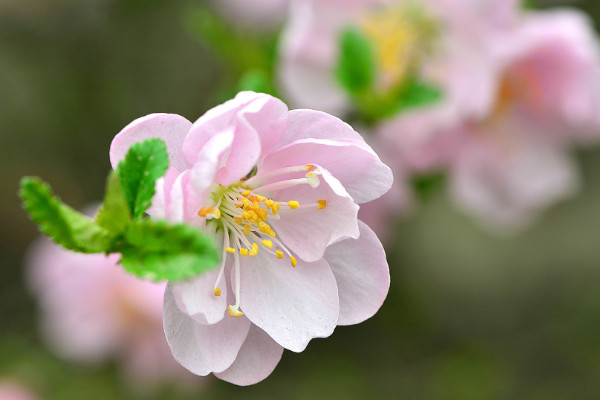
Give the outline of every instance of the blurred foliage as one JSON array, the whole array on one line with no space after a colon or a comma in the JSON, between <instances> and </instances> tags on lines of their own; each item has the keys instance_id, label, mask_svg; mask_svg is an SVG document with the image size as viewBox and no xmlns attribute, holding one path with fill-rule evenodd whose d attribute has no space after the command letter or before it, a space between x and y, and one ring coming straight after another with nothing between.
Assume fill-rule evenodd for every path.
<instances>
[{"instance_id":1,"label":"blurred foliage","mask_svg":"<svg viewBox=\"0 0 600 400\"><path fill-rule=\"evenodd\" d=\"M2 258L0 277L0 374L25 383L43 399L259 399L270 398L307 399L325 398L362 399L590 399L600 398L600 274L598 251L600 240L600 151L593 149L580 152L585 185L580 196L555 208L523 235L499 239L487 235L451 207L435 177L420 183L427 199L415 215L397 225L393 243L388 249L393 285L385 305L376 316L360 326L339 327L331 338L314 340L303 354L287 352L271 377L253 387L241 388L208 377L181 389L162 383L153 388L131 386L114 363L91 366L72 365L46 350L36 323L37 311L26 288L26 248L38 233L20 208L16 193L20 176L42 174L76 209L101 198L108 165L108 147L115 134L131 120L152 112L175 112L192 120L233 93L240 85L257 88L270 82L273 63L257 53L274 57L275 37L250 38L247 32L232 32L213 17L205 2L142 0L11 0L0 3L0 177L5 193L0 199L0 242ZM214 54L221 37L240 47L232 55L240 64ZM589 10L597 24L600 6L595 0L570 2ZM535 6L559 3L537 0Z\"/></svg>"}]
</instances>

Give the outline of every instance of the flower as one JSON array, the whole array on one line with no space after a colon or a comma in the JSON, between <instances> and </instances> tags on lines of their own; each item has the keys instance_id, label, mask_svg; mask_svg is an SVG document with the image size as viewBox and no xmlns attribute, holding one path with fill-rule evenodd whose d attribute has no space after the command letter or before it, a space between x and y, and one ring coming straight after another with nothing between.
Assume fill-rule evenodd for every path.
<instances>
[{"instance_id":1,"label":"flower","mask_svg":"<svg viewBox=\"0 0 600 400\"><path fill-rule=\"evenodd\" d=\"M585 14L572 10L525 12L515 19L516 23L495 38L487 52L482 53L488 61L479 65L494 72L491 89L488 94L479 97L483 106L478 113L466 113L457 99L470 95L455 84L448 83L450 96L438 106L415 110L385 124L380 130L384 142L398 151L411 167L422 171L445 167L449 170L452 193L458 205L485 225L497 231L513 231L527 226L539 212L553 203L574 193L578 186L577 171L568 153L573 143L594 141L598 137L600 102L600 56L597 39Z\"/></svg>"},{"instance_id":2,"label":"flower","mask_svg":"<svg viewBox=\"0 0 600 400\"><path fill-rule=\"evenodd\" d=\"M113 356L121 361L129 378L138 384L170 379L180 380L184 383L190 382L191 375L173 361L162 331L162 301L165 285L142 281L125 273L118 264L118 255L82 254L65 250L42 237L29 249L28 268L30 286L37 299L42 312L42 327L47 340L57 353L71 360L88 363L96 363Z\"/></svg>"},{"instance_id":3,"label":"flower","mask_svg":"<svg viewBox=\"0 0 600 400\"><path fill-rule=\"evenodd\" d=\"M389 287L389 272L383 249L375 234L357 218L358 204L373 200L387 191L392 183L391 171L352 128L335 117L314 110L291 110L279 100L264 94L243 91L232 100L210 110L193 124L181 116L169 114L153 114L136 120L123 129L112 142L110 154L113 168L133 143L152 137L161 138L166 142L171 164L164 178L157 182L157 190L150 213L152 217L187 223L213 236L222 251L222 262L219 267L192 280L169 284L165 293L164 312L164 329L175 359L195 374L206 375L212 372L221 379L240 385L253 384L267 377L278 363L284 348L297 352L303 351L312 338L330 336L336 326L359 323L372 316L381 306Z\"/></svg>"},{"instance_id":4,"label":"flower","mask_svg":"<svg viewBox=\"0 0 600 400\"><path fill-rule=\"evenodd\" d=\"M6 380L0 380L0 400L35 400L38 398L22 385L18 383Z\"/></svg>"},{"instance_id":5,"label":"flower","mask_svg":"<svg viewBox=\"0 0 600 400\"><path fill-rule=\"evenodd\" d=\"M250 3L237 0L215 0L211 2L217 11L237 27L247 28L250 31L270 31L275 29L284 20L286 9L290 0L256 0Z\"/></svg>"},{"instance_id":6,"label":"flower","mask_svg":"<svg viewBox=\"0 0 600 400\"><path fill-rule=\"evenodd\" d=\"M518 0L426 0L422 1L406 0L301 0L292 4L281 40L279 67L279 79L284 94L297 106L316 108L339 115L347 113L352 107L352 101L337 82L335 70L339 59L340 39L343 31L349 28L357 29L365 35L373 46L377 67L377 85L379 93L385 95L415 76L437 84L441 74L463 73L463 71L439 71L448 65L447 58L459 58L470 61L457 64L463 69L475 72L482 72L477 66L480 51L485 50L497 33L512 23L513 10L518 6ZM470 77L460 83L470 95L467 99L475 108L480 104L478 94L488 90L488 75L476 76L465 71L464 77Z\"/></svg>"}]
</instances>

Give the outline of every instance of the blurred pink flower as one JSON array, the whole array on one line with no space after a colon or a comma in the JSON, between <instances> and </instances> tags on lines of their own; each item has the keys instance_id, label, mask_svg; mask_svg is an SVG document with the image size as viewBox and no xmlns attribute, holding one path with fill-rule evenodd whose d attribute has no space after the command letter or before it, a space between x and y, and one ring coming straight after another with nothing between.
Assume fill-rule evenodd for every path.
<instances>
[{"instance_id":1,"label":"blurred pink flower","mask_svg":"<svg viewBox=\"0 0 600 400\"><path fill-rule=\"evenodd\" d=\"M0 380L0 400L34 400L38 399L30 391L20 384L10 381Z\"/></svg>"},{"instance_id":2,"label":"blurred pink flower","mask_svg":"<svg viewBox=\"0 0 600 400\"><path fill-rule=\"evenodd\" d=\"M291 0L255 0L251 1L243 0L212 0L211 2L218 11L235 26L245 28L253 31L260 30L258 31L272 30L282 23L285 17L287 7Z\"/></svg>"},{"instance_id":3,"label":"blurred pink flower","mask_svg":"<svg viewBox=\"0 0 600 400\"><path fill-rule=\"evenodd\" d=\"M572 143L596 141L600 130L600 59L598 41L586 16L578 11L562 9L553 11L523 12L509 28L495 36L487 50L480 54L488 60L472 65L495 73L489 94L480 97L480 110L467 107L460 99L469 97L469 92L461 88L459 75L447 75L446 98L441 104L409 112L381 127L382 141L395 148L412 169L423 170L449 168L452 192L459 206L491 228L510 231L524 227L543 209L555 202L572 194L578 187L578 176L569 154ZM455 77L458 83L451 83Z\"/></svg>"},{"instance_id":4,"label":"blurred pink flower","mask_svg":"<svg viewBox=\"0 0 600 400\"><path fill-rule=\"evenodd\" d=\"M351 107L351 101L336 80L335 69L338 61L340 36L345 29L352 27L362 30L371 40L375 47L379 62L378 77L384 91L405 78L408 70L415 64L422 74L435 82L440 71L430 74L441 65L448 68L447 57L470 57L471 61L476 62L481 49L486 47L498 31L512 24L513 10L518 6L519 0L365 0L298 0L292 3L284 30L280 48L279 77L283 92L291 101L294 106L316 108L338 115L346 113ZM463 92L471 92L468 101L480 108L480 94L484 96L490 85L487 71L472 64L463 62L458 64L462 70L443 72L461 74L464 78L460 84L470 89L463 88Z\"/></svg>"},{"instance_id":5,"label":"blurred pink flower","mask_svg":"<svg viewBox=\"0 0 600 400\"><path fill-rule=\"evenodd\" d=\"M171 355L163 334L162 323L162 301L165 285L143 281L129 275L117 264L118 256L90 255L71 252L63 249L42 237L31 248L28 261L30 286L37 298L42 314L42 327L47 340L57 353L69 359L80 362L93 363L113 357L121 361L129 377L139 384L175 378L190 382L191 375L177 364Z\"/></svg>"},{"instance_id":6,"label":"blurred pink flower","mask_svg":"<svg viewBox=\"0 0 600 400\"><path fill-rule=\"evenodd\" d=\"M382 246L373 231L357 219L358 204L370 201L387 192L393 182L390 170L352 128L335 117L313 110L289 110L284 103L268 95L242 91L236 98L210 110L193 124L181 116L169 114L152 114L132 122L115 137L111 146L111 161L114 167L134 142L153 137L165 139L171 159L171 167L162 181L151 212L153 216L197 226L215 237L222 250L222 265L192 280L167 285L164 307L164 329L174 357L194 374L206 375L212 372L221 379L240 385L254 384L267 377L279 362L284 348L297 352L303 351L312 338L330 336L336 325L356 324L372 316L381 306L389 288L389 271Z\"/></svg>"}]
</instances>

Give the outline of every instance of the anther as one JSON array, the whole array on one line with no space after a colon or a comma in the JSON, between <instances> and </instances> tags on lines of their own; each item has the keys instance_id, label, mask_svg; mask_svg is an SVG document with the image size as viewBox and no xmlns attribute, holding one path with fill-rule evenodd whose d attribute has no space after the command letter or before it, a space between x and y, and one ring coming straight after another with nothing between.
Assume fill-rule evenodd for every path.
<instances>
[{"instance_id":1,"label":"anther","mask_svg":"<svg viewBox=\"0 0 600 400\"><path fill-rule=\"evenodd\" d=\"M251 229L249 225L247 224L245 225L244 226L244 232L247 236L250 233Z\"/></svg>"},{"instance_id":2,"label":"anther","mask_svg":"<svg viewBox=\"0 0 600 400\"><path fill-rule=\"evenodd\" d=\"M282 259L284 255L283 252L278 250L279 251L275 251L276 255L278 259Z\"/></svg>"},{"instance_id":3,"label":"anther","mask_svg":"<svg viewBox=\"0 0 600 400\"><path fill-rule=\"evenodd\" d=\"M216 287L218 288L214 288L213 291L215 296L219 296L221 295L221 291L220 288Z\"/></svg>"},{"instance_id":4,"label":"anther","mask_svg":"<svg viewBox=\"0 0 600 400\"><path fill-rule=\"evenodd\" d=\"M313 189L318 187L320 185L320 181L318 177L318 173L314 171L309 171L305 176L307 180L307 182Z\"/></svg>"},{"instance_id":5,"label":"anther","mask_svg":"<svg viewBox=\"0 0 600 400\"><path fill-rule=\"evenodd\" d=\"M248 254L248 249L246 248L241 248L239 251L239 253L243 256L247 256Z\"/></svg>"},{"instance_id":6,"label":"anther","mask_svg":"<svg viewBox=\"0 0 600 400\"><path fill-rule=\"evenodd\" d=\"M233 254L235 254L236 250L234 248L230 247L226 247L225 250L227 252Z\"/></svg>"},{"instance_id":7,"label":"anther","mask_svg":"<svg viewBox=\"0 0 600 400\"><path fill-rule=\"evenodd\" d=\"M244 315L238 308L237 306L228 306L228 310L231 317L239 317Z\"/></svg>"},{"instance_id":8,"label":"anther","mask_svg":"<svg viewBox=\"0 0 600 400\"><path fill-rule=\"evenodd\" d=\"M295 257L294 256L290 256L291 262L292 267L296 267L297 263L297 261Z\"/></svg>"},{"instance_id":9,"label":"anther","mask_svg":"<svg viewBox=\"0 0 600 400\"><path fill-rule=\"evenodd\" d=\"M242 191L242 195L245 197L247 197L249 194L250 196L251 190L247 190L243 192Z\"/></svg>"},{"instance_id":10,"label":"anther","mask_svg":"<svg viewBox=\"0 0 600 400\"><path fill-rule=\"evenodd\" d=\"M292 209L297 209L300 205L298 201L290 201L287 203L291 210Z\"/></svg>"},{"instance_id":11,"label":"anther","mask_svg":"<svg viewBox=\"0 0 600 400\"><path fill-rule=\"evenodd\" d=\"M262 241L263 245L264 245L269 248L272 248L273 244L272 241L268 240L267 241L266 239Z\"/></svg>"},{"instance_id":12,"label":"anther","mask_svg":"<svg viewBox=\"0 0 600 400\"><path fill-rule=\"evenodd\" d=\"M254 257L259 251L258 245L256 243L252 243L251 249L249 253L250 258L251 257Z\"/></svg>"},{"instance_id":13,"label":"anther","mask_svg":"<svg viewBox=\"0 0 600 400\"><path fill-rule=\"evenodd\" d=\"M317 209L320 210L325 208L326 206L326 200L317 200L318 205Z\"/></svg>"}]
</instances>

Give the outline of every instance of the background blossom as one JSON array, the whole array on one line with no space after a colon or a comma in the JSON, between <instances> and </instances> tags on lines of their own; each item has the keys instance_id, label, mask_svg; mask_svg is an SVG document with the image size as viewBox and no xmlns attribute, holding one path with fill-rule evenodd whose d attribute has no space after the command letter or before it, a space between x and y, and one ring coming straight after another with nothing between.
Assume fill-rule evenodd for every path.
<instances>
[{"instance_id":1,"label":"background blossom","mask_svg":"<svg viewBox=\"0 0 600 400\"><path fill-rule=\"evenodd\" d=\"M63 249L44 238L37 241L32 248L29 260L29 278L32 291L38 299L42 314L42 328L46 339L56 352L65 358L85 364L94 364L113 358L121 362L125 372L134 383L147 385L160 380L176 380L191 383L191 376L172 359L162 331L162 301L165 285L143 281L127 274L117 262L119 255L91 255L74 253Z\"/></svg>"}]
</instances>

